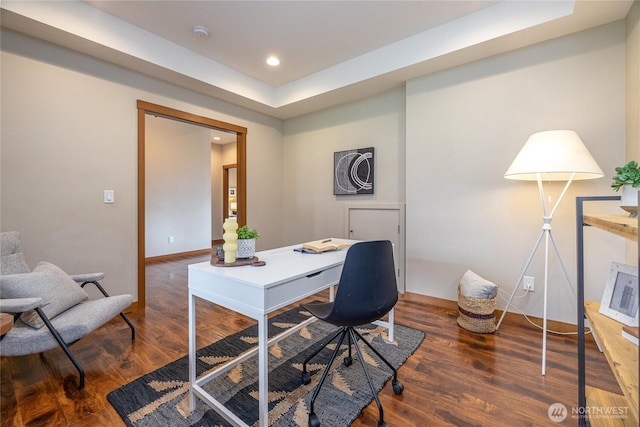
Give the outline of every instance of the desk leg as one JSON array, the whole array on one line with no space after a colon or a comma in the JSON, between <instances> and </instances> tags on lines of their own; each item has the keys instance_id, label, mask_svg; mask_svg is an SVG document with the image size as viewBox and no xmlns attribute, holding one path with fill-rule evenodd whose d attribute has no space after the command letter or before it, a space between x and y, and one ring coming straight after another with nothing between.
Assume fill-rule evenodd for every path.
<instances>
[{"instance_id":1,"label":"desk leg","mask_svg":"<svg viewBox=\"0 0 640 427\"><path fill-rule=\"evenodd\" d=\"M390 342L394 342L394 309L393 309L389 312L388 317L388 324L389 322L388 329L388 337Z\"/></svg>"},{"instance_id":2,"label":"desk leg","mask_svg":"<svg viewBox=\"0 0 640 427\"><path fill-rule=\"evenodd\" d=\"M195 296L189 291L188 303L189 321L189 407L190 411L195 411L195 396L193 390L193 386L196 380L196 330L195 326L196 322L195 303Z\"/></svg>"},{"instance_id":3,"label":"desk leg","mask_svg":"<svg viewBox=\"0 0 640 427\"><path fill-rule=\"evenodd\" d=\"M269 425L268 412L268 404L269 400L268 391L268 319L266 314L258 320L258 337L259 355L258 359L259 367L259 427L266 427Z\"/></svg>"}]
</instances>

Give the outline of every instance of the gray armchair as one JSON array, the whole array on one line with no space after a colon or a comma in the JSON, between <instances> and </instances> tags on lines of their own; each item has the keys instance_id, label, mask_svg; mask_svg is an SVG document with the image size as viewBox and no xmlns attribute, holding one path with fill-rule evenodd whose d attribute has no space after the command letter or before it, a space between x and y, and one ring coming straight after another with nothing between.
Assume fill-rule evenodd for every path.
<instances>
[{"instance_id":1,"label":"gray armchair","mask_svg":"<svg viewBox=\"0 0 640 427\"><path fill-rule=\"evenodd\" d=\"M135 327L122 311L133 303L133 296L127 295L109 296L98 281L105 277L103 273L98 273L69 276L53 264L41 262L31 271L26 263L22 250L19 232L1 232L0 237L0 312L13 314L15 319L14 326L0 339L0 356L15 356L38 353L60 346L79 372L79 388L84 388L84 370L69 348L75 342L106 323L119 314L131 328L131 338L135 340ZM105 298L90 300L83 288L88 283L95 285Z\"/></svg>"}]
</instances>

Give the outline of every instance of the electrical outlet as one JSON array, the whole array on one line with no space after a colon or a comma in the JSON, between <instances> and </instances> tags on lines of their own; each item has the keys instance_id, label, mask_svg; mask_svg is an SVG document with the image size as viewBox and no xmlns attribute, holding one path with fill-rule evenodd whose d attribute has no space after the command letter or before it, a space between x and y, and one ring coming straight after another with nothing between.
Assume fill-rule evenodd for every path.
<instances>
[{"instance_id":1,"label":"electrical outlet","mask_svg":"<svg viewBox=\"0 0 640 427\"><path fill-rule=\"evenodd\" d=\"M530 292L534 292L535 291L534 286L534 277L528 276L524 276L523 281L523 289Z\"/></svg>"},{"instance_id":2,"label":"electrical outlet","mask_svg":"<svg viewBox=\"0 0 640 427\"><path fill-rule=\"evenodd\" d=\"M169 236L168 239L168 243L174 243L174 236Z\"/></svg>"}]
</instances>

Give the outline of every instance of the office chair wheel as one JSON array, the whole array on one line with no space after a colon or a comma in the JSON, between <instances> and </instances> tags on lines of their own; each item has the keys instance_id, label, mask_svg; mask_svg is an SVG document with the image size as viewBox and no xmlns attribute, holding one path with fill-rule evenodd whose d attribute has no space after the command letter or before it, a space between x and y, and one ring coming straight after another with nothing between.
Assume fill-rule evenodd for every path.
<instances>
[{"instance_id":1,"label":"office chair wheel","mask_svg":"<svg viewBox=\"0 0 640 427\"><path fill-rule=\"evenodd\" d=\"M404 387L402 383L398 380L392 380L392 384L393 390L395 394L402 394Z\"/></svg>"},{"instance_id":2,"label":"office chair wheel","mask_svg":"<svg viewBox=\"0 0 640 427\"><path fill-rule=\"evenodd\" d=\"M379 421L378 423L378 427L389 427L389 423L388 425L385 421Z\"/></svg>"},{"instance_id":3,"label":"office chair wheel","mask_svg":"<svg viewBox=\"0 0 640 427\"><path fill-rule=\"evenodd\" d=\"M349 366L351 365L353 361L352 357L345 357L343 361L344 366L348 367Z\"/></svg>"},{"instance_id":4,"label":"office chair wheel","mask_svg":"<svg viewBox=\"0 0 640 427\"><path fill-rule=\"evenodd\" d=\"M320 422L318 416L314 413L313 412L309 414L308 426L311 427L318 427L320 426Z\"/></svg>"},{"instance_id":5,"label":"office chair wheel","mask_svg":"<svg viewBox=\"0 0 640 427\"><path fill-rule=\"evenodd\" d=\"M306 385L308 385L311 381L311 377L309 373L305 371L302 374L302 383Z\"/></svg>"}]
</instances>

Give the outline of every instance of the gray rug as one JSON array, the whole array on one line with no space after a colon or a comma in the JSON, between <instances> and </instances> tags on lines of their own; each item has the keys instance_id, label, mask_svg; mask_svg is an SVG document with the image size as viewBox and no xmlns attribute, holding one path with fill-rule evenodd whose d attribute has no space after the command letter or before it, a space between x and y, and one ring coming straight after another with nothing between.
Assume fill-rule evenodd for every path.
<instances>
[{"instance_id":1,"label":"gray rug","mask_svg":"<svg viewBox=\"0 0 640 427\"><path fill-rule=\"evenodd\" d=\"M173 426L229 426L228 422L198 398L196 410L191 414L188 403L188 357L186 356L107 394L107 398L128 426L144 427ZM310 385L302 385L301 368L303 360L323 343L337 328L321 321L316 321L271 347L269 363L269 418L271 426L308 426L308 406L313 389L317 384L335 346L331 345L315 357L308 366L312 379ZM342 363L348 347L344 344L344 355L339 355L313 406L323 427L331 426L342 427L350 425L373 398L354 349L354 363L348 368ZM258 425L257 355L207 384L204 388L250 426ZM396 368L403 364L424 339L424 332L396 324L394 342L388 344L385 328L370 325L357 329ZM197 377L218 367L237 355L255 346L257 341L257 326L253 326L202 349L197 352ZM269 322L269 336L274 336L312 316L300 307L272 318ZM361 348L375 387L380 390L391 377L391 371L362 343Z\"/></svg>"}]
</instances>

